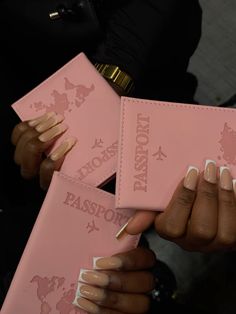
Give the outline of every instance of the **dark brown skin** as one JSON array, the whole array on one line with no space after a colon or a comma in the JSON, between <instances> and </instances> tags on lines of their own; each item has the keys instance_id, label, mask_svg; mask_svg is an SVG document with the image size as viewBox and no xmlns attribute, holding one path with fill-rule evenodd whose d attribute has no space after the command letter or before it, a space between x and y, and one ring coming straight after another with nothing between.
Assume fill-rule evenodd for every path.
<instances>
[{"instance_id":1,"label":"dark brown skin","mask_svg":"<svg viewBox=\"0 0 236 314\"><path fill-rule=\"evenodd\" d=\"M105 298L101 301L98 302L90 300L94 303L98 305L100 309L99 313L106 314L121 314L126 313L141 314L148 313L150 304L150 300L147 295L155 286L155 281L153 276L149 270L151 268L155 265L156 261L154 253L148 249L138 248L125 253L113 255L124 261L122 267L117 270L111 271L101 271L104 273L108 274L110 278L110 282L108 286L104 288L105 290Z\"/></svg>"},{"instance_id":2,"label":"dark brown skin","mask_svg":"<svg viewBox=\"0 0 236 314\"><path fill-rule=\"evenodd\" d=\"M227 190L220 188L219 177L215 184L207 182L204 178L203 173L200 173L196 190L194 191L185 188L183 184L184 180L180 182L164 212L160 213L140 211L136 215L126 228L126 232L133 234L138 233L145 229L153 223L157 233L162 237L176 243L185 249L191 251L210 252L226 250L231 250L236 248L236 201L233 189Z\"/></svg>"}]
</instances>

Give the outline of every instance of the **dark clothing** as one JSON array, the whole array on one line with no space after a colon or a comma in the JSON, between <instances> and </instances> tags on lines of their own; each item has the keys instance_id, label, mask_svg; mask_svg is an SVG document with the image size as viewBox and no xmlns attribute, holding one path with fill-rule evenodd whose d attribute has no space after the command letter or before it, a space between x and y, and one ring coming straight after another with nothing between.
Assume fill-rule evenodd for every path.
<instances>
[{"instance_id":1,"label":"dark clothing","mask_svg":"<svg viewBox=\"0 0 236 314\"><path fill-rule=\"evenodd\" d=\"M38 0L15 1L9 0L1 0L0 5L1 14L0 27L1 42L0 61L1 74L0 115L1 119L0 130L0 207L4 210L0 214L1 248L4 258L4 265L1 271L1 275L9 271L14 271L23 249L45 194L39 189L38 178L30 182L23 180L20 176L19 169L13 162L14 147L10 144L10 138L13 127L20 121L9 106L15 101L46 78L64 64L81 51L85 52L92 61L115 64L119 66L133 77L136 87L134 96L171 101L188 102L193 101L193 93L197 82L186 73L189 60L197 45L201 34L201 10L197 0L132 0L128 1L112 0L102 1L105 9L98 12L103 32L99 38L86 37L80 24L76 25L68 21L50 21L47 14L56 8L59 0L44 1ZM72 1L61 1L67 4ZM61 32L54 31L58 27ZM75 36L79 33L80 40Z\"/></svg>"}]
</instances>

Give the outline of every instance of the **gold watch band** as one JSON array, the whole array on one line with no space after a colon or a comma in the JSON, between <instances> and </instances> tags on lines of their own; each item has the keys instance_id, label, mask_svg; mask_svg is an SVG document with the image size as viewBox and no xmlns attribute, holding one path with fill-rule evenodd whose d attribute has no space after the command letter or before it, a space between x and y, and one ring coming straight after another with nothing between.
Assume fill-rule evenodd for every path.
<instances>
[{"instance_id":1,"label":"gold watch band","mask_svg":"<svg viewBox=\"0 0 236 314\"><path fill-rule=\"evenodd\" d=\"M105 78L113 83L125 92L125 94L129 94L132 90L134 87L134 83L131 77L126 73L121 70L120 69L119 67L115 65L105 64L95 63L95 66L99 73Z\"/></svg>"}]
</instances>

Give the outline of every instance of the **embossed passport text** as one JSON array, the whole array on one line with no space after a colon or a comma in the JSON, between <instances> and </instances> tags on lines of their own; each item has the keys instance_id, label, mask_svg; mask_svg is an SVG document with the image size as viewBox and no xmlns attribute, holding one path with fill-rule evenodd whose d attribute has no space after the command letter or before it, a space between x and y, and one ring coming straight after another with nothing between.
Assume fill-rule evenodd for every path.
<instances>
[{"instance_id":1,"label":"embossed passport text","mask_svg":"<svg viewBox=\"0 0 236 314\"><path fill-rule=\"evenodd\" d=\"M161 211L166 207L175 189L190 165L198 167L202 172L206 159L216 160L218 166L229 166L235 179L236 176L236 110L206 106L161 102L122 97L120 135L120 144L118 156L118 166L116 190L116 208L129 208L155 210Z\"/></svg>"},{"instance_id":2,"label":"embossed passport text","mask_svg":"<svg viewBox=\"0 0 236 314\"><path fill-rule=\"evenodd\" d=\"M13 108L23 121L35 118L47 112L52 111L62 114L65 118L64 122L70 127L54 146L54 148L58 146L61 141L69 136L75 136L78 140L77 144L67 156L62 166L61 171L70 176L95 186L99 186L116 172L118 147L119 114L120 110L120 98L114 91L106 81L96 70L83 53L81 53L41 84L17 102L13 104Z\"/></svg>"},{"instance_id":3,"label":"embossed passport text","mask_svg":"<svg viewBox=\"0 0 236 314\"><path fill-rule=\"evenodd\" d=\"M115 236L118 231L127 221L133 213L132 210L116 210L114 196L96 188L78 182L60 173L55 172L48 192L14 277L0 314L44 314L48 313L59 314L76 314L85 312L72 305L75 295L80 268L93 269L93 257L100 256L108 256L137 247L139 236L130 236L117 240Z\"/></svg>"}]
</instances>

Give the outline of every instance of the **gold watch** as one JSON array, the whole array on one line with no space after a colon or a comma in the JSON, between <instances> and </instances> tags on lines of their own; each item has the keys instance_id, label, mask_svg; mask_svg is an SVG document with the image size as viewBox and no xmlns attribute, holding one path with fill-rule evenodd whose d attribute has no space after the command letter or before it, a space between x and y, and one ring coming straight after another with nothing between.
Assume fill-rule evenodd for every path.
<instances>
[{"instance_id":1,"label":"gold watch","mask_svg":"<svg viewBox=\"0 0 236 314\"><path fill-rule=\"evenodd\" d=\"M126 94L130 93L134 87L134 83L131 77L125 72L121 70L118 66L109 64L105 64L95 63L95 66L99 73L106 79L112 83L120 89Z\"/></svg>"}]
</instances>

